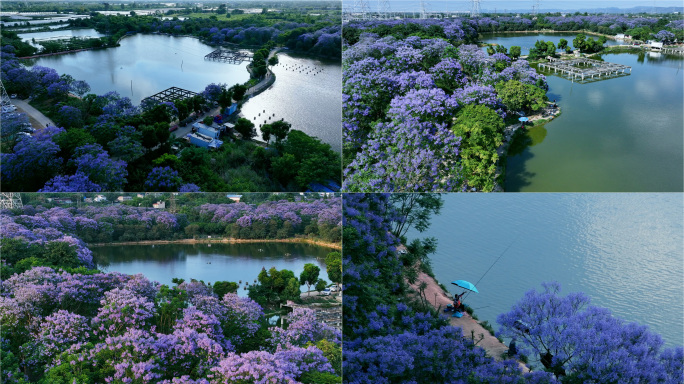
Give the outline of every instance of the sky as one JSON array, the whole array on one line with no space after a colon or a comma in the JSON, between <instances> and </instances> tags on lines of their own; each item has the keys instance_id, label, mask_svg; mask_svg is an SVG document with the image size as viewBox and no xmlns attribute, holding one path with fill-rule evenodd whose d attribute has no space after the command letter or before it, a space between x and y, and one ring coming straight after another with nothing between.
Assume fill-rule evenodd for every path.
<instances>
[{"instance_id":1,"label":"sky","mask_svg":"<svg viewBox=\"0 0 684 384\"><path fill-rule=\"evenodd\" d=\"M557 9L571 11L582 9L604 8L608 7L629 8L640 6L654 7L653 6L661 7L684 6L683 0L643 0L639 1L629 0L595 0L591 1L583 0L541 0L539 9ZM480 7L482 12L501 12L517 10L531 10L536 0L512 0L508 1L496 0L480 0ZM425 0L427 12L452 12L457 11L466 12L471 9L471 1L465 0ZM389 0L391 10L396 12L419 11L421 2L417 0ZM371 10L376 10L378 6L378 0L367 0ZM356 0L343 0L344 8L352 7Z\"/></svg>"}]
</instances>

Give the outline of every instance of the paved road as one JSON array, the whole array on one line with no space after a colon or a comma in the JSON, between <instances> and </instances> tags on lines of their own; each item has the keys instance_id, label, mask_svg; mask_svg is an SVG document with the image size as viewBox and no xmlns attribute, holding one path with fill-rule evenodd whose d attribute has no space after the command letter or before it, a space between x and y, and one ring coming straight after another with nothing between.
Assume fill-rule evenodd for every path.
<instances>
[{"instance_id":1,"label":"paved road","mask_svg":"<svg viewBox=\"0 0 684 384\"><path fill-rule=\"evenodd\" d=\"M41 126L36 128L45 127L47 124L55 126L54 122L47 117L42 113L27 103L26 101L18 99L11 99L12 103L19 109L27 114Z\"/></svg>"}]
</instances>

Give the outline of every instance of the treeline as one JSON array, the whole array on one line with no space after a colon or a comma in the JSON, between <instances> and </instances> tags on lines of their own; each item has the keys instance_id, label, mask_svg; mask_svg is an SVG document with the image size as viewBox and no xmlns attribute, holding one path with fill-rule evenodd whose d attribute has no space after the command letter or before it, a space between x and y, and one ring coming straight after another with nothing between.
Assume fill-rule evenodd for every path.
<instances>
[{"instance_id":1,"label":"treeline","mask_svg":"<svg viewBox=\"0 0 684 384\"><path fill-rule=\"evenodd\" d=\"M272 136L276 142L268 149L249 141L257 135L252 121L242 119L237 120L236 129L243 137L240 141L230 131L223 139L225 144L213 152L194 146L170 133L170 122L178 119L182 126L192 121L192 117L208 111L216 104L220 105L224 120L229 118L227 108L232 102L241 103L247 88L239 84L229 87L224 84L209 84L201 94L185 101L133 105L130 99L112 91L102 95L89 94L90 85L67 75L59 75L54 69L37 66L27 69L16 59L14 46L3 46L1 54L3 60L1 78L8 93L16 93L22 98L33 97L32 104L53 120L59 127L44 128L33 136L14 135L3 140L2 173L4 190L53 192L86 191L95 192L117 190L140 191L146 190L161 191L305 191L312 182L340 181L340 157L328 145L291 127L288 122L277 122L261 128L269 134L262 136L267 142Z\"/></svg>"}]
</instances>

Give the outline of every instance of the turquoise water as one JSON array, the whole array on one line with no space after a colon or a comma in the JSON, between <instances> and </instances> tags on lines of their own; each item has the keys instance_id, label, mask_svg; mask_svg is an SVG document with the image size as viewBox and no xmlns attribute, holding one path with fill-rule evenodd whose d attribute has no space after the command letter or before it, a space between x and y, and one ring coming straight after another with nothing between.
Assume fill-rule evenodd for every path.
<instances>
[{"instance_id":1,"label":"turquoise water","mask_svg":"<svg viewBox=\"0 0 684 384\"><path fill-rule=\"evenodd\" d=\"M437 253L430 257L433 270L439 282L452 288L451 281L461 279L476 283L480 293L468 295L465 302L475 309L479 318L495 325L497 315L507 311L530 289L541 289L541 282L560 281L563 292L583 291L592 298L593 304L610 309L616 317L648 325L654 331L662 335L668 346L684 344L684 303L683 194L614 194L550 194L444 195L445 205L440 216L433 217L431 228L421 236L432 236L438 239ZM417 236L415 232L409 232L409 239ZM462 291L450 289L451 294Z\"/></svg>"},{"instance_id":2,"label":"turquoise water","mask_svg":"<svg viewBox=\"0 0 684 384\"><path fill-rule=\"evenodd\" d=\"M324 258L332 249L306 244L280 243L244 243L242 244L194 244L115 245L92 247L93 256L98 268L104 271L131 274L141 273L151 280L170 285L173 278L194 279L206 282L227 281L242 282L238 292L241 296L246 296L245 282L252 284L262 269L274 267L279 270L286 269L293 271L298 278L306 263L312 263L322 268L319 277L327 281Z\"/></svg>"}]
</instances>

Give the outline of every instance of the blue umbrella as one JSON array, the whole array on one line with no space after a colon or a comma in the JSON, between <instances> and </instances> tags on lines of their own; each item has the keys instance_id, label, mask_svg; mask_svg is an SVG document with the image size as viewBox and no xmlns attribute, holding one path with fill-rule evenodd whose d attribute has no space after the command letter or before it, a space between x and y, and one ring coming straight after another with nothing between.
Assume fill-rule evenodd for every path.
<instances>
[{"instance_id":1,"label":"blue umbrella","mask_svg":"<svg viewBox=\"0 0 684 384\"><path fill-rule=\"evenodd\" d=\"M479 292L475 286L475 285L467 281L461 280L456 280L451 283L459 287L472 291L476 293L480 293Z\"/></svg>"},{"instance_id":2,"label":"blue umbrella","mask_svg":"<svg viewBox=\"0 0 684 384\"><path fill-rule=\"evenodd\" d=\"M530 120L526 117L521 117L520 116L519 121L524 122L526 122Z\"/></svg>"}]
</instances>

